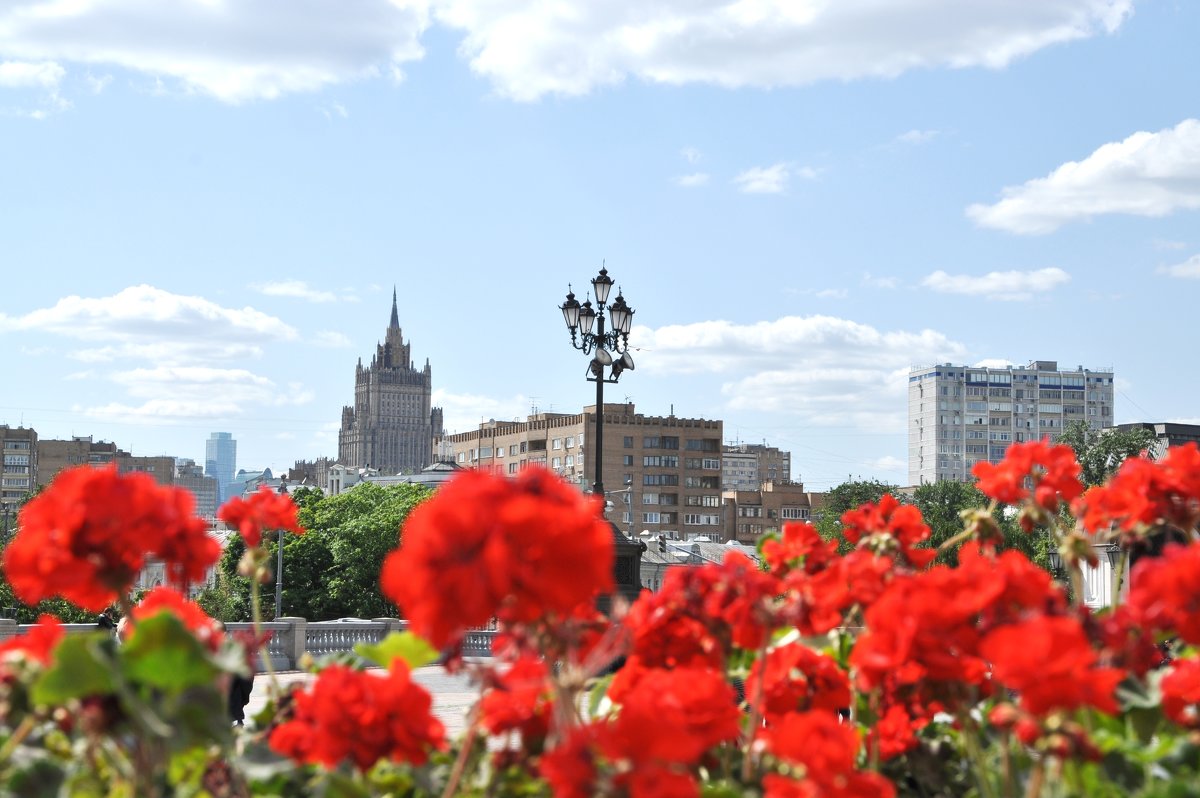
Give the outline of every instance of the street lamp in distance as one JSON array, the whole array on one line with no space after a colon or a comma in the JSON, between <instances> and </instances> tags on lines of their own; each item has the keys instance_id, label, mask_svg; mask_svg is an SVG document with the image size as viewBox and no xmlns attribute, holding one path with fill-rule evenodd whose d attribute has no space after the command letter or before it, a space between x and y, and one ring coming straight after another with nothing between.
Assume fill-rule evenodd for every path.
<instances>
[{"instance_id":1,"label":"street lamp in distance","mask_svg":"<svg viewBox=\"0 0 1200 798\"><path fill-rule=\"evenodd\" d=\"M634 362L628 350L628 338L635 311L627 305L620 290L615 301L609 304L608 299L614 282L604 267L591 282L596 305L588 298L581 304L570 289L560 309L570 333L573 347L591 356L586 379L596 383L596 419L593 494L603 496L603 422L604 416L603 389L604 383L616 383L623 372L634 368ZM611 370L607 378L604 373L607 367Z\"/></svg>"}]
</instances>

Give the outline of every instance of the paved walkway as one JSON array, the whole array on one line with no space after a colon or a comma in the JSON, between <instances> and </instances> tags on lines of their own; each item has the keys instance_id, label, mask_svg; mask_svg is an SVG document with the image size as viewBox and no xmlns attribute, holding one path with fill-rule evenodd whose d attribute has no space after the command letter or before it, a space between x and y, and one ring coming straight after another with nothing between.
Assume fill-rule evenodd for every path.
<instances>
[{"instance_id":1,"label":"paved walkway","mask_svg":"<svg viewBox=\"0 0 1200 798\"><path fill-rule=\"evenodd\" d=\"M454 736L465 731L467 713L477 696L477 690L472 689L465 675L449 675L441 666L428 666L414 670L414 680L430 691L433 697L434 712L445 724L448 735ZM266 674L259 673L255 678L254 687L246 713L248 719L261 710L266 703L270 680ZM314 678L310 673L298 671L287 671L276 676L281 685L286 687L297 682L308 683Z\"/></svg>"}]
</instances>

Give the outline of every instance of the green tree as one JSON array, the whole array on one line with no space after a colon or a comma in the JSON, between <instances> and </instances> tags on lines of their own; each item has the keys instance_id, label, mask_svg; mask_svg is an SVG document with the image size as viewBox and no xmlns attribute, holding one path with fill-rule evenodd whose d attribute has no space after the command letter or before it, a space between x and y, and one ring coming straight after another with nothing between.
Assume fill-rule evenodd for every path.
<instances>
[{"instance_id":1,"label":"green tree","mask_svg":"<svg viewBox=\"0 0 1200 798\"><path fill-rule=\"evenodd\" d=\"M964 523L961 514L963 510L988 507L990 500L972 483L943 480L918 486L913 492L911 501L921 512L925 522L931 528L930 547L937 548L963 531ZM993 514L1004 536L1004 541L1001 548L1013 548L1021 551L1035 561L1039 555L1038 540L1020 530L1014 519L1003 507L997 507ZM957 546L939 555L937 562L957 564ZM1046 552L1040 552L1041 559L1046 559Z\"/></svg>"},{"instance_id":2,"label":"green tree","mask_svg":"<svg viewBox=\"0 0 1200 798\"><path fill-rule=\"evenodd\" d=\"M432 493L422 485L381 486L364 482L339 496L326 497L316 490L301 490L292 496L300 508L299 519L306 532L303 536L283 535L283 571L282 614L316 621L345 617L373 618L394 615L397 608L381 595L379 575L384 557L399 544L401 527L409 511ZM237 568L246 547L237 534L232 535L219 565L217 582L201 594L201 605L219 611L223 620L245 620L251 616L249 580L237 574ZM274 579L261 585L263 617L274 618ZM273 567L277 560L278 536L269 534L265 541Z\"/></svg>"},{"instance_id":3,"label":"green tree","mask_svg":"<svg viewBox=\"0 0 1200 798\"><path fill-rule=\"evenodd\" d=\"M1107 429L1102 431L1090 429L1085 421L1076 421L1067 426L1056 442L1071 446L1082 468L1081 481L1088 487L1101 484L1116 471L1125 459L1137 456L1154 442L1156 436L1153 430L1141 428L1127 430Z\"/></svg>"},{"instance_id":4,"label":"green tree","mask_svg":"<svg viewBox=\"0 0 1200 798\"><path fill-rule=\"evenodd\" d=\"M814 513L814 525L824 540L841 540L841 527L840 518L847 511L856 508L867 502L877 503L884 494L891 493L898 496L898 487L878 480L851 480L836 486L827 493L824 503Z\"/></svg>"}]
</instances>

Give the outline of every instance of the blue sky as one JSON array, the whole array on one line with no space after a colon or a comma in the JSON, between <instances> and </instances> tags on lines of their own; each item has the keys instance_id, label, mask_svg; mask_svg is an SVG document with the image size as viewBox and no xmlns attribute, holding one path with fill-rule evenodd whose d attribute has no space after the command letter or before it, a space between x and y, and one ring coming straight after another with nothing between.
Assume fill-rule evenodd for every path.
<instances>
[{"instance_id":1,"label":"blue sky","mask_svg":"<svg viewBox=\"0 0 1200 798\"><path fill-rule=\"evenodd\" d=\"M354 365L383 337L395 284L402 326L419 366L428 356L449 431L464 431L489 418L523 418L532 407L572 413L595 398L557 311L570 282L581 295L603 260L635 310L636 369L605 395L647 413L724 419L726 438L790 448L795 476L822 490L853 476L906 482L905 375L913 364L1042 359L1116 369L1118 421L1200 420L1193 320L1200 295L1200 47L1200 4L1181 0L690 0L533 3L501 0L11 0L0 6L0 423L32 425L43 438L90 434L137 453L202 458L210 431L234 432L241 468L286 467L296 459L335 454L340 407L352 401Z\"/></svg>"}]
</instances>

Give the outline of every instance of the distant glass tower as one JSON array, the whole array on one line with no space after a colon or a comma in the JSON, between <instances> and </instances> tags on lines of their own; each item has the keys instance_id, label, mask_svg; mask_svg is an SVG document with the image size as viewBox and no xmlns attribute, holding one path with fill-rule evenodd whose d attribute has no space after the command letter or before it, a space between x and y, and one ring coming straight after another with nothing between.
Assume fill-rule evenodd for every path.
<instances>
[{"instance_id":1,"label":"distant glass tower","mask_svg":"<svg viewBox=\"0 0 1200 798\"><path fill-rule=\"evenodd\" d=\"M216 479L219 487L218 506L228 499L229 487L235 476L237 444L229 432L214 432L206 442L205 475Z\"/></svg>"}]
</instances>

